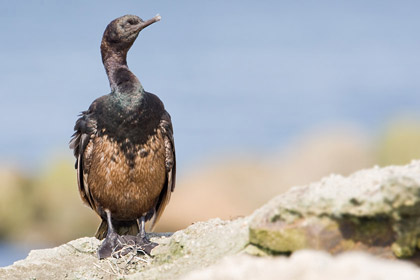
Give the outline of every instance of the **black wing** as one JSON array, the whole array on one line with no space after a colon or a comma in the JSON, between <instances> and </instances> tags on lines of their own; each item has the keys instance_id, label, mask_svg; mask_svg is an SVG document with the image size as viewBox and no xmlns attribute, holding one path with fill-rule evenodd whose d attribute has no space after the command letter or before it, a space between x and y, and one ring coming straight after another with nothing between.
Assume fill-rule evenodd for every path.
<instances>
[{"instance_id":1,"label":"black wing","mask_svg":"<svg viewBox=\"0 0 420 280\"><path fill-rule=\"evenodd\" d=\"M152 219L151 229L153 229L155 225L161 216L166 206L169 202L171 195L175 188L176 170L176 165L175 148L173 134L173 129L171 121L170 115L165 111L161 119L159 126L159 128L164 136L165 146L166 181L161 193L157 204L155 208L154 215Z\"/></svg>"},{"instance_id":2,"label":"black wing","mask_svg":"<svg viewBox=\"0 0 420 280\"><path fill-rule=\"evenodd\" d=\"M77 120L74 128L75 132L72 136L69 147L73 150L74 155L76 158L75 168L77 169L77 175L79 191L81 197L83 201L93 209L95 209L93 200L89 191L89 187L86 179L87 169L90 167L87 161L89 161L90 157L90 152L92 148L91 141L96 134L96 121L92 117L92 112L95 106L94 102L90 107L88 111L84 111L80 114L80 118Z\"/></svg>"}]
</instances>

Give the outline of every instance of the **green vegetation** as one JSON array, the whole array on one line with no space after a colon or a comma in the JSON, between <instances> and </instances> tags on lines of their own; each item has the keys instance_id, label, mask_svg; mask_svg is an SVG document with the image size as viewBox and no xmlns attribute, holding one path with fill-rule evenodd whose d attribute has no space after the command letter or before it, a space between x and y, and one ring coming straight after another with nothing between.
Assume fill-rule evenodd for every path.
<instances>
[{"instance_id":1,"label":"green vegetation","mask_svg":"<svg viewBox=\"0 0 420 280\"><path fill-rule=\"evenodd\" d=\"M54 159L48 167L33 177L23 177L17 170L5 169L0 170L0 216L0 238L11 241L18 241L54 244L58 244L85 235L93 235L95 229L99 223L93 212L86 207L83 207L77 191L76 174L71 161L62 159Z\"/></svg>"}]
</instances>

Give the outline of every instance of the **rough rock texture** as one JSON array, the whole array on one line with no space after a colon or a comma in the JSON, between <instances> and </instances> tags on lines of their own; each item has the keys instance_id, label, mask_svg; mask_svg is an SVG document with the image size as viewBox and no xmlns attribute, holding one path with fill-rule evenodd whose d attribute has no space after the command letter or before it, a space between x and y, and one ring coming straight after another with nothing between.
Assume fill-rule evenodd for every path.
<instances>
[{"instance_id":1,"label":"rough rock texture","mask_svg":"<svg viewBox=\"0 0 420 280\"><path fill-rule=\"evenodd\" d=\"M420 228L420 161L414 161L410 164L405 166L393 166L359 171L347 178L336 175L332 175L308 186L296 187L286 193L275 198L263 207L255 212L250 227L250 237L251 243L272 252L287 253L306 248L320 249L335 253L353 249L365 250L377 255L388 257L410 257L414 255L419 244Z\"/></svg>"},{"instance_id":2,"label":"rough rock texture","mask_svg":"<svg viewBox=\"0 0 420 280\"><path fill-rule=\"evenodd\" d=\"M33 250L25 260L19 261L10 266L0 269L0 279L114 279L119 278L142 279L174 279L192 270L205 267L215 263L223 257L239 253L248 243L248 229L249 225L246 219L238 219L230 222L226 222L219 219L215 219L204 223L197 223L182 231L177 232L170 236L163 234L157 235L151 239L161 245L152 251L153 258L142 255L135 256L130 254L120 259L111 258L99 261L95 255L100 242L95 238L81 238L55 248L40 250Z\"/></svg>"},{"instance_id":3,"label":"rough rock texture","mask_svg":"<svg viewBox=\"0 0 420 280\"><path fill-rule=\"evenodd\" d=\"M154 258L152 264L148 269L130 276L129 279L172 279L198 268L202 268L215 263L225 256L233 255L238 253L243 250L249 241L249 223L247 218L242 218L230 222L217 219L211 220L207 222L200 222L193 225L184 230L176 232L170 238L159 240L160 246L152 251Z\"/></svg>"},{"instance_id":4,"label":"rough rock texture","mask_svg":"<svg viewBox=\"0 0 420 280\"><path fill-rule=\"evenodd\" d=\"M357 252L345 253L336 257L332 257L326 253L318 251L314 251L302 250L292 254L290 257L260 258L244 255L228 257L219 263L203 270L195 271L181 278L183 280L256 280L276 280L280 279L295 280L373 280L415 280L420 279L420 269L413 264L401 261L393 261L376 258L365 253Z\"/></svg>"},{"instance_id":5,"label":"rough rock texture","mask_svg":"<svg viewBox=\"0 0 420 280\"><path fill-rule=\"evenodd\" d=\"M98 278L103 275L94 268L100 265L98 260L94 255L100 243L96 238L81 238L55 248L50 249L36 250L31 251L26 259L16 262L11 266L0 268L0 279L64 279L68 277L71 279L91 279Z\"/></svg>"},{"instance_id":6,"label":"rough rock texture","mask_svg":"<svg viewBox=\"0 0 420 280\"><path fill-rule=\"evenodd\" d=\"M348 253L333 257L324 252L298 251L307 248L322 250L334 254L349 250L362 250L386 258L405 257L415 261L420 243L420 179L420 161L415 161L406 166L395 166L360 171L347 178L336 175L329 176L317 183L302 187L296 187L286 194L278 196L248 217L227 221L218 219L197 223L173 234L155 234L151 240L161 244L152 251L152 256L129 254L119 259L111 258L99 261L95 255L100 242L94 238L81 238L55 248L32 251L26 259L4 268L0 268L0 279L181 279L278 279L279 274L286 279L420 279L420 269L405 261L397 260L390 261L359 253ZM290 258L285 257L295 251ZM281 257L271 257L282 253ZM262 256L257 258L249 255Z\"/></svg>"}]
</instances>

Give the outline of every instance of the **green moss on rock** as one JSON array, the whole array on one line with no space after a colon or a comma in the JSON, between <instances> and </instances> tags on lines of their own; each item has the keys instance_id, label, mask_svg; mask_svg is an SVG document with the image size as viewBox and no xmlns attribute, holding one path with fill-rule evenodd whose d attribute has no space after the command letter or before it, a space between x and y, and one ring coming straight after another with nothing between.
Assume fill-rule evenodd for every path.
<instances>
[{"instance_id":1,"label":"green moss on rock","mask_svg":"<svg viewBox=\"0 0 420 280\"><path fill-rule=\"evenodd\" d=\"M393 166L360 171L347 178L336 175L332 175L308 186L294 188L289 192L277 197L255 212L251 221L250 230L250 240L252 244L276 252L290 252L305 248L319 249L334 253L355 249L368 251L380 255L402 257L406 258L413 256L419 247L420 225L420 161L415 161L406 166Z\"/></svg>"}]
</instances>

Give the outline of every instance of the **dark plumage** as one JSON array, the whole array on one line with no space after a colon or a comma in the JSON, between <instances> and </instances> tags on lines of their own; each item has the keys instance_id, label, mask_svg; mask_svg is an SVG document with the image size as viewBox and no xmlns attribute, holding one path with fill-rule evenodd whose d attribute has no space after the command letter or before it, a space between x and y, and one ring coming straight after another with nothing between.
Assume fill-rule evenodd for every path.
<instances>
[{"instance_id":1,"label":"dark plumage","mask_svg":"<svg viewBox=\"0 0 420 280\"><path fill-rule=\"evenodd\" d=\"M152 229L161 215L175 186L175 152L171 119L160 99L155 95L145 91L136 76L129 70L126 60L127 53L142 29L160 19L159 15L145 22L136 16L126 15L112 21L105 30L101 45L102 60L110 83L111 93L96 99L86 111L82 112L75 126L75 132L70 144L75 156L79 190L82 200L102 218L102 222L96 234L99 239L106 238L98 252L100 258L110 256L118 241L128 240L120 235L137 235L136 242L150 250L153 246L146 237L143 224L152 218Z\"/></svg>"}]
</instances>

